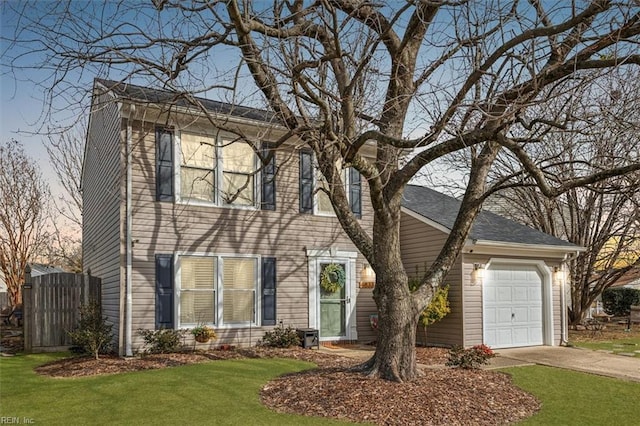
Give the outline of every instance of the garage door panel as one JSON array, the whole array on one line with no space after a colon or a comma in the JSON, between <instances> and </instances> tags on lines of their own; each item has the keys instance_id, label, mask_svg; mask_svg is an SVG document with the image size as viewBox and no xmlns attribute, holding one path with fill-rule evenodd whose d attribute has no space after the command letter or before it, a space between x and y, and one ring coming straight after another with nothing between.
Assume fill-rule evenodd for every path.
<instances>
[{"instance_id":1,"label":"garage door panel","mask_svg":"<svg viewBox=\"0 0 640 426\"><path fill-rule=\"evenodd\" d=\"M530 320L530 321L542 324L542 311L541 307L535 308L537 307L530 307L528 310L528 316Z\"/></svg>"},{"instance_id":2,"label":"garage door panel","mask_svg":"<svg viewBox=\"0 0 640 426\"><path fill-rule=\"evenodd\" d=\"M543 344L542 278L534 265L493 265L488 269L483 285L483 301L484 339L485 343L493 347L500 348L537 345Z\"/></svg>"},{"instance_id":3,"label":"garage door panel","mask_svg":"<svg viewBox=\"0 0 640 426\"><path fill-rule=\"evenodd\" d=\"M496 322L497 324L501 324L510 323L511 319L512 313L510 308L506 308L500 307L495 309L495 310L497 314Z\"/></svg>"},{"instance_id":4,"label":"garage door panel","mask_svg":"<svg viewBox=\"0 0 640 426\"><path fill-rule=\"evenodd\" d=\"M518 307L514 306L514 307L510 309L510 313L513 313L513 321L517 323L529 323L531 320L529 307L525 306Z\"/></svg>"},{"instance_id":5,"label":"garage door panel","mask_svg":"<svg viewBox=\"0 0 640 426\"><path fill-rule=\"evenodd\" d=\"M527 287L513 287L513 301L519 303L528 303L530 300L530 295Z\"/></svg>"},{"instance_id":6,"label":"garage door panel","mask_svg":"<svg viewBox=\"0 0 640 426\"><path fill-rule=\"evenodd\" d=\"M485 323L489 325L493 325L497 324L497 318L496 309L494 308L488 308L485 310L484 317Z\"/></svg>"}]
</instances>

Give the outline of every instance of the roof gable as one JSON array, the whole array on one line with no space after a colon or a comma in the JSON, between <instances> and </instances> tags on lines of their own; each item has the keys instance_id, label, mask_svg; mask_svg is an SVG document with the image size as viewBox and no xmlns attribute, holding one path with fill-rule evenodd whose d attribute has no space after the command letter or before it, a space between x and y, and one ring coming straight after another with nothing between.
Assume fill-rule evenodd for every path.
<instances>
[{"instance_id":1,"label":"roof gable","mask_svg":"<svg viewBox=\"0 0 640 426\"><path fill-rule=\"evenodd\" d=\"M481 211L477 217L470 232L469 238L478 241L487 241L507 243L551 246L568 247L579 247L568 242L488 211ZM461 202L456 199L426 187L411 185L407 185L403 197L402 206L407 209L450 231L453 227Z\"/></svg>"}]
</instances>

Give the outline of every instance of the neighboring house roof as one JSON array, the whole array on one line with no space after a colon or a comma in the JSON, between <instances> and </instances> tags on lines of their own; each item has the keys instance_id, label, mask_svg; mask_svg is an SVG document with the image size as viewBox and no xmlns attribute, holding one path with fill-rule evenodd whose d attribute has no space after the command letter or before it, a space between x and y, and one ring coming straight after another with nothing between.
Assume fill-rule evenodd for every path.
<instances>
[{"instance_id":1,"label":"neighboring house roof","mask_svg":"<svg viewBox=\"0 0 640 426\"><path fill-rule=\"evenodd\" d=\"M60 268L49 265L41 264L37 263L33 263L28 265L31 267L31 276L33 277L47 274L52 273L67 272ZM7 292L7 287L4 278L4 274L0 271L0 292Z\"/></svg>"},{"instance_id":2,"label":"neighboring house roof","mask_svg":"<svg viewBox=\"0 0 640 426\"><path fill-rule=\"evenodd\" d=\"M490 212L482 210L476 218L469 235L470 239L478 241L487 241L507 243L535 245L554 246L579 249L576 245ZM461 204L459 200L423 186L408 185L405 190L402 203L403 207L439 225L447 231L451 231Z\"/></svg>"},{"instance_id":3,"label":"neighboring house roof","mask_svg":"<svg viewBox=\"0 0 640 426\"><path fill-rule=\"evenodd\" d=\"M182 94L174 92L144 87L110 80L100 79L95 79L95 83L101 85L107 90L112 92L120 98L141 102L166 105L173 105L188 108L194 108L193 102L187 98L187 94ZM192 99L198 102L208 111L218 114L220 114L265 122L277 122L275 114L266 110L264 110L215 101L200 97L192 97Z\"/></svg>"},{"instance_id":4,"label":"neighboring house roof","mask_svg":"<svg viewBox=\"0 0 640 426\"><path fill-rule=\"evenodd\" d=\"M55 266L36 263L32 263L28 265L31 267L31 276L33 277L53 273L57 273L66 272L65 270Z\"/></svg>"}]
</instances>

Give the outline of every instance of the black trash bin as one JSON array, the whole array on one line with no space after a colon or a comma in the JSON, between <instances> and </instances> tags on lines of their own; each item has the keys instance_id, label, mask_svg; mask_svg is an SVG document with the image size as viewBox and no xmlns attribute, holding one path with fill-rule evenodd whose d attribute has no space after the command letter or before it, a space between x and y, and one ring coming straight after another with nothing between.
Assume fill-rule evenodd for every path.
<instances>
[{"instance_id":1,"label":"black trash bin","mask_svg":"<svg viewBox=\"0 0 640 426\"><path fill-rule=\"evenodd\" d=\"M317 329L305 328L297 328L296 331L301 342L301 346L304 348L311 348L315 345L319 350L319 333Z\"/></svg>"}]
</instances>

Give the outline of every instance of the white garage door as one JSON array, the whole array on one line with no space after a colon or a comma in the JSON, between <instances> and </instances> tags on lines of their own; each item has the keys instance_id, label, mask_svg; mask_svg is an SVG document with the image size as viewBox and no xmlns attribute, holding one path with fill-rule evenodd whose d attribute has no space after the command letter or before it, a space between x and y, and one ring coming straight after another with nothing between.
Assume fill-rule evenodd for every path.
<instances>
[{"instance_id":1,"label":"white garage door","mask_svg":"<svg viewBox=\"0 0 640 426\"><path fill-rule=\"evenodd\" d=\"M494 348L502 348L543 345L543 319L542 278L536 267L532 265L491 265L485 273L485 277L483 281L484 343Z\"/></svg>"}]
</instances>

